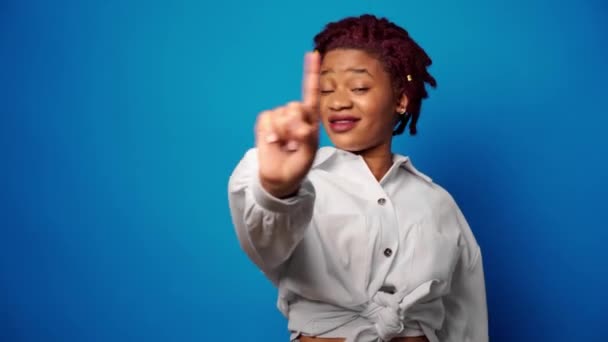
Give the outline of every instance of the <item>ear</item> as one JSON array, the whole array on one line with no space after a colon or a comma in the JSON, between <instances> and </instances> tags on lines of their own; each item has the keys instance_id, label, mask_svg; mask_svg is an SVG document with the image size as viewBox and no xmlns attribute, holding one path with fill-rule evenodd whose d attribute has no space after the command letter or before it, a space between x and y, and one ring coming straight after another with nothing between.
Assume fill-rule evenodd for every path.
<instances>
[{"instance_id":1,"label":"ear","mask_svg":"<svg viewBox=\"0 0 608 342\"><path fill-rule=\"evenodd\" d=\"M395 110L396 113L400 113L406 110L407 110L407 106L409 102L409 100L405 94L404 92L397 100L398 100L396 105Z\"/></svg>"}]
</instances>

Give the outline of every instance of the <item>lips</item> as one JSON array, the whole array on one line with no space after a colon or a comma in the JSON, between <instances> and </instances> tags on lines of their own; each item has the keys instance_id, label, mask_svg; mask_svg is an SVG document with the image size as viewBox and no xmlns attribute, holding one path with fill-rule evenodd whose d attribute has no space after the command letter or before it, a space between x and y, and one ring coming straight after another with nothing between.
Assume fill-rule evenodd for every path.
<instances>
[{"instance_id":1,"label":"lips","mask_svg":"<svg viewBox=\"0 0 608 342\"><path fill-rule=\"evenodd\" d=\"M341 133L346 132L354 128L360 119L354 116L350 115L333 115L329 117L329 125L331 130L336 133Z\"/></svg>"}]
</instances>

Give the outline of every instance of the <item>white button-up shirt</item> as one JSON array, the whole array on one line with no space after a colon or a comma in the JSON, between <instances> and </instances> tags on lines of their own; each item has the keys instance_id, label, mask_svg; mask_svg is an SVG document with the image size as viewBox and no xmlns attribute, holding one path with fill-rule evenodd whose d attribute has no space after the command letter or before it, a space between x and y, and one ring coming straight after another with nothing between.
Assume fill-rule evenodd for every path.
<instances>
[{"instance_id":1,"label":"white button-up shirt","mask_svg":"<svg viewBox=\"0 0 608 342\"><path fill-rule=\"evenodd\" d=\"M378 183L361 156L331 147L319 148L312 167L295 196L280 200L266 192L259 183L257 149L249 150L231 175L229 183L229 199L232 218L240 244L249 257L278 288L278 307L287 318L292 341L296 341L300 334L327 337L343 337L348 342L389 341L392 337L425 335L430 341L481 342L488 340L486 298L481 251L468 224L451 195L427 176L415 169L408 157L394 154L392 167Z\"/></svg>"}]
</instances>

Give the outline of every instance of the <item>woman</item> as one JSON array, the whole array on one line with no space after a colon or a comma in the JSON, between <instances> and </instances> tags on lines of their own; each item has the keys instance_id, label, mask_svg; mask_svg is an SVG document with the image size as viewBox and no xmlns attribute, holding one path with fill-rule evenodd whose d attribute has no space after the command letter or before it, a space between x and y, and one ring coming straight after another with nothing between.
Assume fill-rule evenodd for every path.
<instances>
[{"instance_id":1,"label":"woman","mask_svg":"<svg viewBox=\"0 0 608 342\"><path fill-rule=\"evenodd\" d=\"M426 70L432 61L403 29L385 19L364 15L328 24L315 38L315 52L306 54L302 100L260 114L256 126L256 148L248 151L234 171L229 182L229 198L232 217L241 246L250 258L279 289L278 307L287 318L292 341L432 341L488 341L487 316L483 269L480 249L464 217L449 193L415 168L409 158L391 152L392 137L403 132L409 122L410 135L415 133L422 100L427 97L425 83L435 87L435 80ZM318 148L319 120L335 147Z\"/></svg>"}]
</instances>

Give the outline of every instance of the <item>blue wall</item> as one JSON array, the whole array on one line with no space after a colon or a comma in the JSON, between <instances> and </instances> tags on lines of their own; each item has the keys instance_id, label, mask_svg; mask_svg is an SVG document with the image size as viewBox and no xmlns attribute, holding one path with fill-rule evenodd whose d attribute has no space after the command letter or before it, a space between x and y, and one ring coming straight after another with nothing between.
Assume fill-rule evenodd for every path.
<instances>
[{"instance_id":1,"label":"blue wall","mask_svg":"<svg viewBox=\"0 0 608 342\"><path fill-rule=\"evenodd\" d=\"M600 341L607 320L608 254L604 245L608 238L607 212L606 109L608 6L600 1L448 1L426 2L384 1L229 2L177 1L31 1L3 0L0 5L0 341L287 341L286 323L275 307L275 291L239 249L229 216L226 190L229 173L253 141L252 131L256 113L299 97L302 55L325 22L367 12L388 17L408 29L434 59L432 70L440 85L424 106L418 137L397 137L395 151L410 155L418 167L451 192L463 210L484 251L492 341Z\"/></svg>"}]
</instances>

